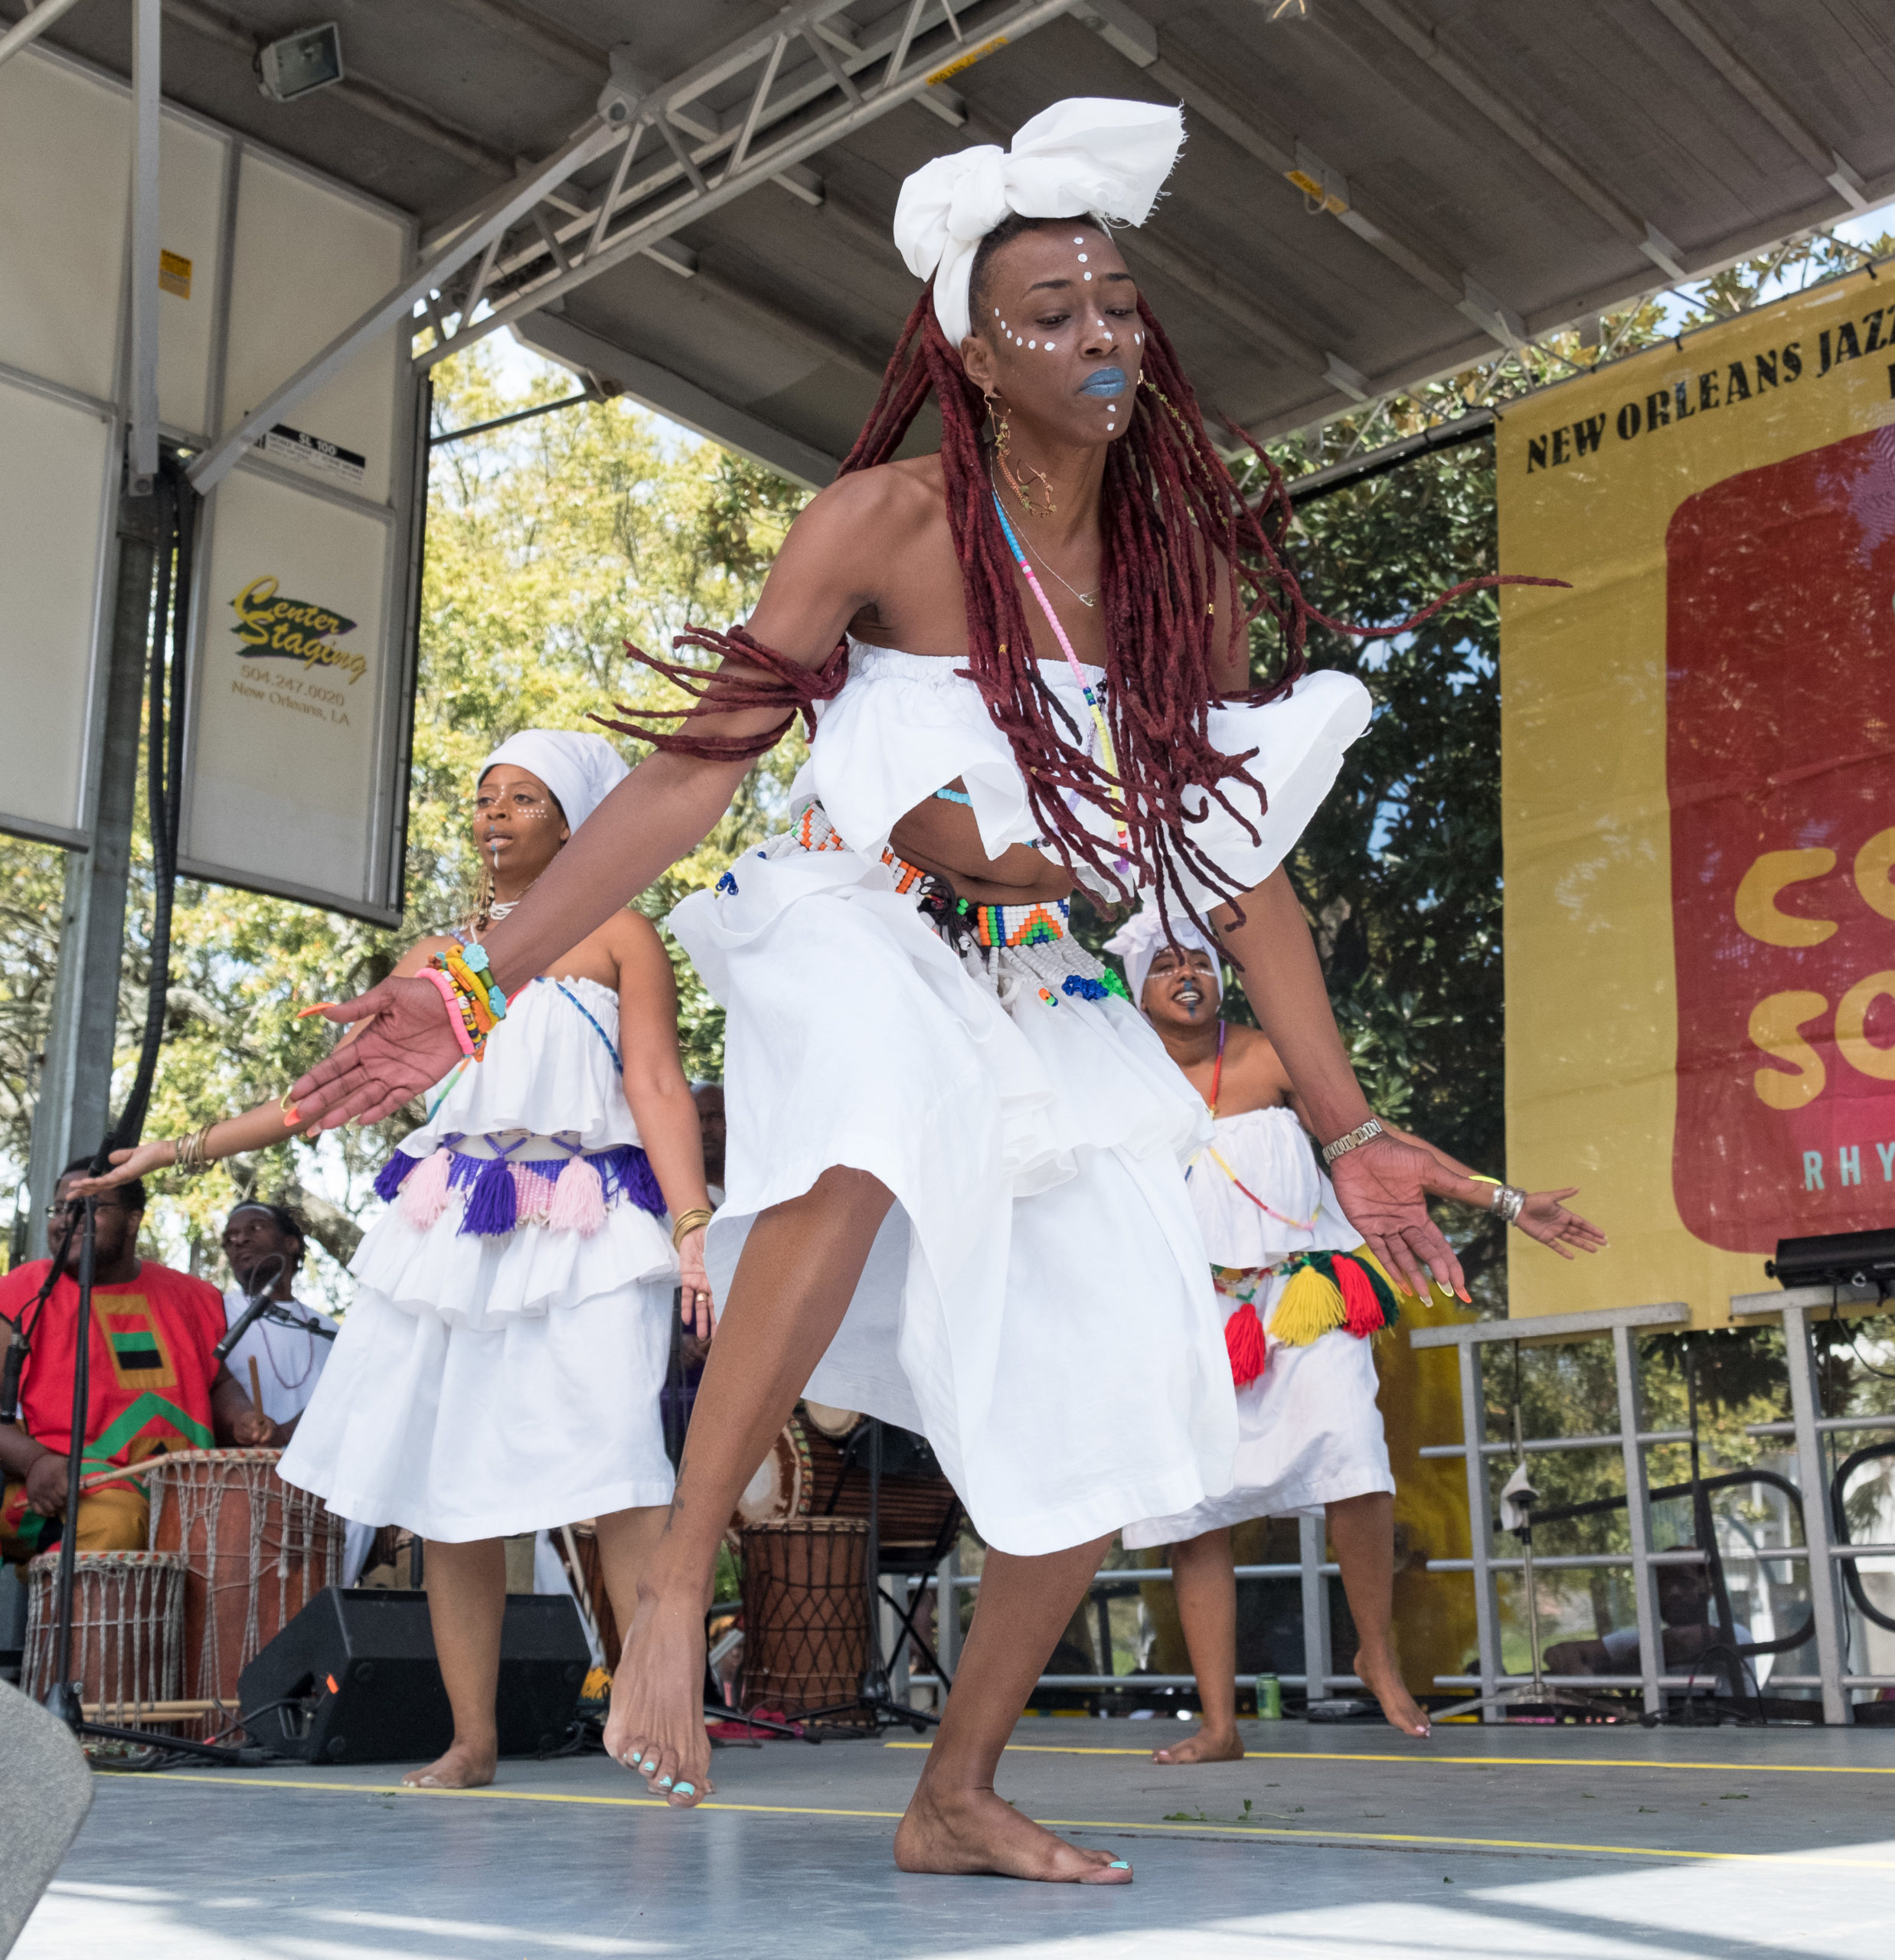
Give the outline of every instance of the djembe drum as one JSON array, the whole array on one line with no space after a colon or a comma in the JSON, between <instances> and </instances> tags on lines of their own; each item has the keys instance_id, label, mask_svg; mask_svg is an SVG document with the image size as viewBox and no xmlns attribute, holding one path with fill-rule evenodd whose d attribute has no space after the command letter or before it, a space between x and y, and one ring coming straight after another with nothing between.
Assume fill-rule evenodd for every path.
<instances>
[{"instance_id":1,"label":"djembe drum","mask_svg":"<svg viewBox=\"0 0 1895 1960\"><path fill-rule=\"evenodd\" d=\"M175 1553L126 1551L76 1553L70 1677L80 1682L80 1700L94 1719L118 1726L140 1726L141 1719L180 1697L183 1672L183 1622L186 1561ZM21 1686L31 1699L42 1700L55 1684L58 1551L36 1556L25 1568L29 1600Z\"/></svg>"},{"instance_id":2,"label":"djembe drum","mask_svg":"<svg viewBox=\"0 0 1895 1960\"><path fill-rule=\"evenodd\" d=\"M155 1458L145 1472L151 1498L150 1544L154 1552L181 1553L187 1572L182 1594L185 1695L236 1707L241 1670L322 1589L341 1581L345 1527L315 1495L283 1482L276 1472L280 1450L252 1448L175 1452Z\"/></svg>"},{"instance_id":3,"label":"djembe drum","mask_svg":"<svg viewBox=\"0 0 1895 1960\"><path fill-rule=\"evenodd\" d=\"M790 1716L848 1709L859 1694L868 1661L869 1630L867 1599L867 1528L866 1520L805 1517L747 1526L742 1532L742 1602L744 1635L741 1701L747 1710L781 1709Z\"/></svg>"}]
</instances>

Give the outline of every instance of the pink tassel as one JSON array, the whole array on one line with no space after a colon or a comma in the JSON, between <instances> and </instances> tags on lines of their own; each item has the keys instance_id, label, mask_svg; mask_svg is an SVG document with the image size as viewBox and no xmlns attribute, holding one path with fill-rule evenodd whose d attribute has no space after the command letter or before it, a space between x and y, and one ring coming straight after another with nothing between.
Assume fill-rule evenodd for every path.
<instances>
[{"instance_id":1,"label":"pink tassel","mask_svg":"<svg viewBox=\"0 0 1895 1960\"><path fill-rule=\"evenodd\" d=\"M558 1178L545 1221L547 1230L572 1230L588 1238L597 1232L606 1222L606 1210L603 1184L597 1170L582 1157L574 1156L567 1161Z\"/></svg>"},{"instance_id":2,"label":"pink tassel","mask_svg":"<svg viewBox=\"0 0 1895 1960\"><path fill-rule=\"evenodd\" d=\"M448 1207L450 1198L449 1174L452 1167L452 1153L441 1147L417 1166L404 1181L397 1206L404 1218L418 1230L429 1230L439 1220Z\"/></svg>"},{"instance_id":3,"label":"pink tassel","mask_svg":"<svg viewBox=\"0 0 1895 1960\"><path fill-rule=\"evenodd\" d=\"M516 1215L518 1223L543 1222L549 1215L556 1187L554 1182L536 1163L515 1163L511 1167L516 1194Z\"/></svg>"}]
</instances>

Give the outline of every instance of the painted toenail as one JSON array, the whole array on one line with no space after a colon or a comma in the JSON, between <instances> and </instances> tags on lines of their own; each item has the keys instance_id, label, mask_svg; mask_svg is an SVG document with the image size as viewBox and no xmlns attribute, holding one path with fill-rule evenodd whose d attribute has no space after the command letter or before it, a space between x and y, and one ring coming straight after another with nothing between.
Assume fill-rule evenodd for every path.
<instances>
[{"instance_id":1,"label":"painted toenail","mask_svg":"<svg viewBox=\"0 0 1895 1960\"><path fill-rule=\"evenodd\" d=\"M646 1758L639 1766L643 1773L649 1775L656 1769L658 1759L654 1758Z\"/></svg>"},{"instance_id":2,"label":"painted toenail","mask_svg":"<svg viewBox=\"0 0 1895 1960\"><path fill-rule=\"evenodd\" d=\"M673 1780L668 1775L658 1779L658 1788L668 1788L672 1786Z\"/></svg>"},{"instance_id":3,"label":"painted toenail","mask_svg":"<svg viewBox=\"0 0 1895 1960\"><path fill-rule=\"evenodd\" d=\"M694 1785L688 1782L679 1782L675 1785L674 1794L681 1796L691 1796L696 1795Z\"/></svg>"},{"instance_id":4,"label":"painted toenail","mask_svg":"<svg viewBox=\"0 0 1895 1960\"><path fill-rule=\"evenodd\" d=\"M1112 1860L1107 1868L1116 1870L1128 1870L1131 1869L1129 1861L1121 1859Z\"/></svg>"}]
</instances>

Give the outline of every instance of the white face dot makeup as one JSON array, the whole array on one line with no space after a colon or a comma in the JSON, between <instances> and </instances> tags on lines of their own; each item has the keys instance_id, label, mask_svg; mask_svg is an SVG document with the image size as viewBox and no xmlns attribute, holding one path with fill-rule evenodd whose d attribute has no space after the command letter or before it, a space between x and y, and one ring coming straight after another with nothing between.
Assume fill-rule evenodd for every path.
<instances>
[{"instance_id":1,"label":"white face dot makeup","mask_svg":"<svg viewBox=\"0 0 1895 1960\"><path fill-rule=\"evenodd\" d=\"M1037 340L1030 340L1026 343L1030 348L1037 348L1038 344Z\"/></svg>"}]
</instances>

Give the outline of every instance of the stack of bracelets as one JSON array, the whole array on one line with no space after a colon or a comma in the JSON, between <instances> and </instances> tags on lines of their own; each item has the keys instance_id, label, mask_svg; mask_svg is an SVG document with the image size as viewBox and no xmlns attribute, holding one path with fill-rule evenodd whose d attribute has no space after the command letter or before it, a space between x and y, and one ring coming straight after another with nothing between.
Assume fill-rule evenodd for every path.
<instances>
[{"instance_id":1,"label":"stack of bracelets","mask_svg":"<svg viewBox=\"0 0 1895 1960\"><path fill-rule=\"evenodd\" d=\"M456 946L433 956L418 976L436 987L448 1008L456 1037L465 1055L477 1061L482 1057L488 1036L506 1015L506 998L491 978L488 959L483 948L475 943L465 948Z\"/></svg>"}]
</instances>

